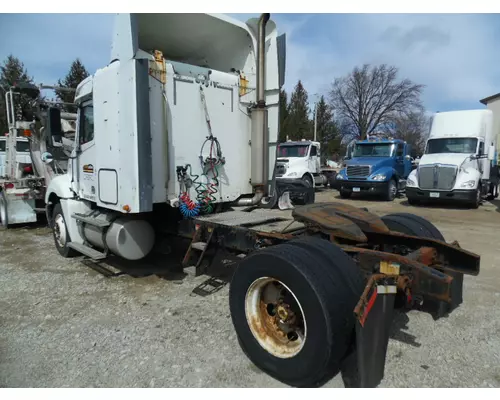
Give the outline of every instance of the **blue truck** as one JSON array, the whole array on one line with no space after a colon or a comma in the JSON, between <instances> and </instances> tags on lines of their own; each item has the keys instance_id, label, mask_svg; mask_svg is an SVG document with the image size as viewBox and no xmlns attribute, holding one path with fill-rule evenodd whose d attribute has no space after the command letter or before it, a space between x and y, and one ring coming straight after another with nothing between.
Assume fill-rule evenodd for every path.
<instances>
[{"instance_id":1,"label":"blue truck","mask_svg":"<svg viewBox=\"0 0 500 400\"><path fill-rule=\"evenodd\" d=\"M345 160L345 167L336 175L335 188L339 191L342 198L350 198L352 193L371 194L381 196L388 201L393 201L399 192L403 191L406 186L406 180L412 169L410 147L405 141L396 139L368 139L353 142L349 147Z\"/></svg>"}]
</instances>

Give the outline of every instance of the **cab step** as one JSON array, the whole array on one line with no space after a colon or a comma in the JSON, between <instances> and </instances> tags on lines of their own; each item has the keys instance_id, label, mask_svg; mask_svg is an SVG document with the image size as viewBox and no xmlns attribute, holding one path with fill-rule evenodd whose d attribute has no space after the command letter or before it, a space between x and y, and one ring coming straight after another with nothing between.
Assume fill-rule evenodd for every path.
<instances>
[{"instance_id":1,"label":"cab step","mask_svg":"<svg viewBox=\"0 0 500 400\"><path fill-rule=\"evenodd\" d=\"M105 259L106 255L105 254L94 249L83 244L78 243L74 242L70 242L67 246L86 256L95 261Z\"/></svg>"},{"instance_id":2,"label":"cab step","mask_svg":"<svg viewBox=\"0 0 500 400\"><path fill-rule=\"evenodd\" d=\"M192 248L197 250L204 251L206 249L207 245L207 243L205 242L194 242L196 243L192 243Z\"/></svg>"}]
</instances>

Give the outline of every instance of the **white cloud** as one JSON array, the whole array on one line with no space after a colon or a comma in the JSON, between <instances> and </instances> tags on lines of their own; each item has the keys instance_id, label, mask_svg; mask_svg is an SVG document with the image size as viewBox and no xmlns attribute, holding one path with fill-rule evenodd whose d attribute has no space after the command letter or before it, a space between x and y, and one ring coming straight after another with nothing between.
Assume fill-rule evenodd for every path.
<instances>
[{"instance_id":1,"label":"white cloud","mask_svg":"<svg viewBox=\"0 0 500 400\"><path fill-rule=\"evenodd\" d=\"M480 107L479 99L500 91L500 53L495 50L500 36L500 18L496 15L460 14L447 15L437 14L272 14L279 31L287 33L287 66L286 89L291 90L298 80L302 80L312 99L312 93L326 94L334 78L346 74L356 65L367 63L388 63L399 67L401 76L426 85L423 98L429 110L443 110L458 107L465 108ZM53 83L65 74L72 60L79 56L91 73L109 61L112 26L112 14L2 14L0 19L0 60L12 53L21 59L39 82ZM234 16L244 21L259 14L238 14Z\"/></svg>"},{"instance_id":2,"label":"white cloud","mask_svg":"<svg viewBox=\"0 0 500 400\"><path fill-rule=\"evenodd\" d=\"M423 97L426 106L431 110L459 107L465 108L476 107L480 108L479 99L500 91L499 76L500 53L494 51L498 34L498 17L492 16L455 14L451 15L428 14L424 15L367 14L347 15L338 27L339 16L323 16L322 21L321 33L315 32L315 40L302 45L295 35L288 43L288 86L293 85L301 77L309 92L327 91L329 84L336 77L347 73L356 65L367 63L388 63L400 68L400 77L407 77L418 83L426 85ZM303 29L300 35L308 35L307 30ZM308 23L313 25L318 22L311 19ZM497 24L492 24L496 18Z\"/></svg>"}]
</instances>

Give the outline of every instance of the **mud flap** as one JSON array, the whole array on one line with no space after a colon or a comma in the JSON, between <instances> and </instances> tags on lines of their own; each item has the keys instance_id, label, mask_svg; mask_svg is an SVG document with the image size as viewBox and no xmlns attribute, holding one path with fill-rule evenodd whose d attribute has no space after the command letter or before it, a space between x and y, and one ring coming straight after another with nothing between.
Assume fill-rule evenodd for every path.
<instances>
[{"instance_id":1,"label":"mud flap","mask_svg":"<svg viewBox=\"0 0 500 400\"><path fill-rule=\"evenodd\" d=\"M293 199L297 197L302 198L304 204L311 204L315 202L315 190L314 186L310 187L305 185L303 179L294 179L288 180L276 180L276 187L279 199L285 194L288 193L289 198Z\"/></svg>"},{"instance_id":2,"label":"mud flap","mask_svg":"<svg viewBox=\"0 0 500 400\"><path fill-rule=\"evenodd\" d=\"M284 192L280 197L278 202L278 206L280 210L293 209L294 207L290 199L290 195L289 192Z\"/></svg>"},{"instance_id":3,"label":"mud flap","mask_svg":"<svg viewBox=\"0 0 500 400\"><path fill-rule=\"evenodd\" d=\"M344 360L341 369L342 377L345 387L356 388L374 388L378 386L384 377L385 364L390 331L393 320L396 291L396 286L391 285L383 286L373 285L362 301L363 305L357 315L355 331L355 341L350 352Z\"/></svg>"}]
</instances>

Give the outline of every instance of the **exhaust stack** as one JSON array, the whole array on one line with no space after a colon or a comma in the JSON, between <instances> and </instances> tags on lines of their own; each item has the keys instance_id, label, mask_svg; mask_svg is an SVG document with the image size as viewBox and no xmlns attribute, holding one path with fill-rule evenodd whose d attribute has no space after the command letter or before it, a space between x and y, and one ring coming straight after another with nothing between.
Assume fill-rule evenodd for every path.
<instances>
[{"instance_id":1,"label":"exhaust stack","mask_svg":"<svg viewBox=\"0 0 500 400\"><path fill-rule=\"evenodd\" d=\"M256 192L252 198L240 199L236 204L242 206L249 206L258 204L268 193L269 167L269 146L268 123L268 112L265 100L265 49L266 25L270 18L270 13L265 13L260 16L258 27L257 50L257 67L256 104L251 113L251 184Z\"/></svg>"}]
</instances>

